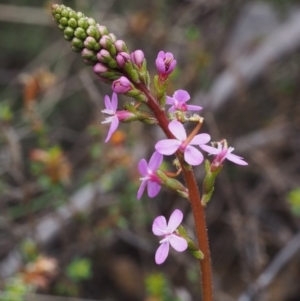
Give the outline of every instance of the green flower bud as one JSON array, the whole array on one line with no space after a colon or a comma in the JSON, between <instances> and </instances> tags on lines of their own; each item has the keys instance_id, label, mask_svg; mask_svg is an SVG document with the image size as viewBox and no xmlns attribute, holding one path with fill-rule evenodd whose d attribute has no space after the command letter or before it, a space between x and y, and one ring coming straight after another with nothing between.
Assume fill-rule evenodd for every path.
<instances>
[{"instance_id":1,"label":"green flower bud","mask_svg":"<svg viewBox=\"0 0 300 301\"><path fill-rule=\"evenodd\" d=\"M64 35L70 38L73 38L74 36L74 29L68 26L69 27L66 27L64 31Z\"/></svg>"},{"instance_id":2,"label":"green flower bud","mask_svg":"<svg viewBox=\"0 0 300 301\"><path fill-rule=\"evenodd\" d=\"M84 45L82 40L75 37L72 39L71 46L72 44L72 46L80 49L84 48Z\"/></svg>"},{"instance_id":3,"label":"green flower bud","mask_svg":"<svg viewBox=\"0 0 300 301\"><path fill-rule=\"evenodd\" d=\"M56 21L58 24L61 18L61 15L59 14L54 14L53 16L55 21Z\"/></svg>"},{"instance_id":4,"label":"green flower bud","mask_svg":"<svg viewBox=\"0 0 300 301\"><path fill-rule=\"evenodd\" d=\"M188 190L182 183L177 180L173 178L168 177L164 172L159 169L156 172L157 176L161 179L163 185L167 188L176 192L181 196L185 198L188 198Z\"/></svg>"},{"instance_id":5,"label":"green flower bud","mask_svg":"<svg viewBox=\"0 0 300 301\"><path fill-rule=\"evenodd\" d=\"M182 225L179 225L179 226L177 229L178 234L184 238L187 241L188 245L188 250L192 256L196 258L197 259L204 259L204 255L202 251L199 249L198 248L196 244L188 235L185 229Z\"/></svg>"},{"instance_id":6,"label":"green flower bud","mask_svg":"<svg viewBox=\"0 0 300 301\"><path fill-rule=\"evenodd\" d=\"M89 24L86 18L82 17L83 18L78 19L78 26L84 29L87 29L89 26Z\"/></svg>"},{"instance_id":7,"label":"green flower bud","mask_svg":"<svg viewBox=\"0 0 300 301\"><path fill-rule=\"evenodd\" d=\"M77 22L75 18L70 18L68 21L68 26L69 26L75 29L77 26Z\"/></svg>"},{"instance_id":8,"label":"green flower bud","mask_svg":"<svg viewBox=\"0 0 300 301\"><path fill-rule=\"evenodd\" d=\"M88 21L89 25L96 25L97 24L95 20L92 18L88 18Z\"/></svg>"},{"instance_id":9,"label":"green flower bud","mask_svg":"<svg viewBox=\"0 0 300 301\"><path fill-rule=\"evenodd\" d=\"M221 171L222 170L222 166L219 166L216 170L212 171L211 170L211 163L208 161L210 160L205 160L205 168L206 174L203 183L203 194L201 200L201 204L204 206L208 203L211 198L212 195L214 190L214 186L215 180L217 176Z\"/></svg>"},{"instance_id":10,"label":"green flower bud","mask_svg":"<svg viewBox=\"0 0 300 301\"><path fill-rule=\"evenodd\" d=\"M89 59L89 60L93 58L95 55L96 57L96 53L92 50L90 50L86 48L83 49L81 54L84 59ZM97 56L96 59L97 61Z\"/></svg>"},{"instance_id":11,"label":"green flower bud","mask_svg":"<svg viewBox=\"0 0 300 301\"><path fill-rule=\"evenodd\" d=\"M77 16L76 12L72 10L72 11L69 12L69 18L74 18L76 21L78 17Z\"/></svg>"},{"instance_id":12,"label":"green flower bud","mask_svg":"<svg viewBox=\"0 0 300 301\"><path fill-rule=\"evenodd\" d=\"M66 27L60 24L58 26L59 29L64 30L65 28Z\"/></svg>"},{"instance_id":13,"label":"green flower bud","mask_svg":"<svg viewBox=\"0 0 300 301\"><path fill-rule=\"evenodd\" d=\"M91 25L91 26L88 27L86 31L87 34L92 37L96 39L97 40L101 39L100 38L100 34L96 26Z\"/></svg>"},{"instance_id":14,"label":"green flower bud","mask_svg":"<svg viewBox=\"0 0 300 301\"><path fill-rule=\"evenodd\" d=\"M82 40L83 40L87 37L86 33L84 29L80 27L77 27L74 34L75 36L76 37Z\"/></svg>"},{"instance_id":15,"label":"green flower bud","mask_svg":"<svg viewBox=\"0 0 300 301\"><path fill-rule=\"evenodd\" d=\"M62 17L64 17L68 18L69 16L69 10L65 9L63 9L60 14L61 14Z\"/></svg>"},{"instance_id":16,"label":"green flower bud","mask_svg":"<svg viewBox=\"0 0 300 301\"><path fill-rule=\"evenodd\" d=\"M60 24L64 26L65 28L68 24L68 19L66 17L62 17L60 20Z\"/></svg>"},{"instance_id":17,"label":"green flower bud","mask_svg":"<svg viewBox=\"0 0 300 301\"><path fill-rule=\"evenodd\" d=\"M96 40L92 37L87 37L84 42L85 47L91 50L94 50L95 45L97 45L97 44Z\"/></svg>"},{"instance_id":18,"label":"green flower bud","mask_svg":"<svg viewBox=\"0 0 300 301\"><path fill-rule=\"evenodd\" d=\"M77 19L79 19L85 17L85 15L81 12L77 12Z\"/></svg>"}]
</instances>

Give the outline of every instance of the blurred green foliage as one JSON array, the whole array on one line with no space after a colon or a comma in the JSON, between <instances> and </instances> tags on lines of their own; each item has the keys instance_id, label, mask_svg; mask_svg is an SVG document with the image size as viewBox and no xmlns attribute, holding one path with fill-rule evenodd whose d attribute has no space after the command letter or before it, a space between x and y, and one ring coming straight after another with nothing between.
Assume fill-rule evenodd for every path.
<instances>
[{"instance_id":1,"label":"blurred green foliage","mask_svg":"<svg viewBox=\"0 0 300 301\"><path fill-rule=\"evenodd\" d=\"M148 297L153 297L154 300L161 301L180 301L178 298L174 297L174 296L170 287L170 285L166 277L161 273L154 273L146 277L145 282L146 289Z\"/></svg>"},{"instance_id":2,"label":"blurred green foliage","mask_svg":"<svg viewBox=\"0 0 300 301\"><path fill-rule=\"evenodd\" d=\"M290 191L287 197L288 202L290 206L292 212L295 216L300 217L300 187L299 187Z\"/></svg>"}]
</instances>

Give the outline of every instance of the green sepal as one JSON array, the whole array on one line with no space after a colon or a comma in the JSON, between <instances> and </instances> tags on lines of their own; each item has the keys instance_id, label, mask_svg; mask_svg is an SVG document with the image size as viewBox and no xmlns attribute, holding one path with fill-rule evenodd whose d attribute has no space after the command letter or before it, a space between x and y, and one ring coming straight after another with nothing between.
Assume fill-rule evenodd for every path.
<instances>
[{"instance_id":1,"label":"green sepal","mask_svg":"<svg viewBox=\"0 0 300 301\"><path fill-rule=\"evenodd\" d=\"M106 42L106 44L104 48L109 52L112 57L115 57L117 52L117 51L115 47L110 39L107 39Z\"/></svg>"},{"instance_id":2,"label":"green sepal","mask_svg":"<svg viewBox=\"0 0 300 301\"><path fill-rule=\"evenodd\" d=\"M134 104L126 102L123 106L126 110L134 114L138 117L138 120L146 124L157 124L157 119L148 112L147 111L139 110L134 106Z\"/></svg>"},{"instance_id":3,"label":"green sepal","mask_svg":"<svg viewBox=\"0 0 300 301\"><path fill-rule=\"evenodd\" d=\"M223 167L224 166L220 166L213 171L211 171L211 164L209 160L205 160L205 170L206 174L203 183L203 193L201 201L201 204L204 206L208 203L211 198L212 195L214 190L214 186L215 180L217 176L221 171Z\"/></svg>"},{"instance_id":4,"label":"green sepal","mask_svg":"<svg viewBox=\"0 0 300 301\"><path fill-rule=\"evenodd\" d=\"M159 79L159 77L157 74L154 78L154 85L157 98L159 103L162 108L164 108L166 103L166 91L168 84L168 80L162 83Z\"/></svg>"},{"instance_id":5,"label":"green sepal","mask_svg":"<svg viewBox=\"0 0 300 301\"><path fill-rule=\"evenodd\" d=\"M139 90L133 88L133 89L125 93L125 95L133 98L139 101L144 102L147 100L146 96Z\"/></svg>"},{"instance_id":6,"label":"green sepal","mask_svg":"<svg viewBox=\"0 0 300 301\"><path fill-rule=\"evenodd\" d=\"M79 49L83 49L84 47L83 41L82 40L75 37L72 39L71 45L76 48Z\"/></svg>"},{"instance_id":7,"label":"green sepal","mask_svg":"<svg viewBox=\"0 0 300 301\"><path fill-rule=\"evenodd\" d=\"M198 248L195 243L188 235L185 229L181 224L177 229L178 234L186 240L188 244L188 250L192 256L196 258L197 259L202 260L204 259L204 255L202 251L199 249Z\"/></svg>"},{"instance_id":8,"label":"green sepal","mask_svg":"<svg viewBox=\"0 0 300 301\"><path fill-rule=\"evenodd\" d=\"M130 78L133 82L138 83L139 81L139 75L137 71L135 70L134 66L131 61L127 61L124 66L125 67L123 67L125 71L126 71Z\"/></svg>"},{"instance_id":9,"label":"green sepal","mask_svg":"<svg viewBox=\"0 0 300 301\"><path fill-rule=\"evenodd\" d=\"M157 169L156 174L161 180L162 181L161 184L165 187L177 193L182 197L187 198L189 197L188 190L181 182L173 178L168 177L164 172L159 169Z\"/></svg>"}]
</instances>

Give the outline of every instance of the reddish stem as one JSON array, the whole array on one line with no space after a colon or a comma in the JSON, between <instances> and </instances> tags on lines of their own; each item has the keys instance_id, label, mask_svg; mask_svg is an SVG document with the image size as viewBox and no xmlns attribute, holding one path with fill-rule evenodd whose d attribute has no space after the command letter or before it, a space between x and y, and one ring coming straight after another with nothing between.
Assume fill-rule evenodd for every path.
<instances>
[{"instance_id":1,"label":"reddish stem","mask_svg":"<svg viewBox=\"0 0 300 301\"><path fill-rule=\"evenodd\" d=\"M212 272L209 246L205 214L204 208L201 203L201 199L196 180L192 169L186 168L182 156L177 157L180 162L185 180L189 193L189 198L195 223L196 233L199 249L204 253L204 259L199 260L201 273L202 301L213 301ZM148 100L147 105L151 110L157 119L159 125L169 139L175 139L168 127L169 121L164 111L159 106L149 90L143 84L136 84L136 87L146 95Z\"/></svg>"}]
</instances>

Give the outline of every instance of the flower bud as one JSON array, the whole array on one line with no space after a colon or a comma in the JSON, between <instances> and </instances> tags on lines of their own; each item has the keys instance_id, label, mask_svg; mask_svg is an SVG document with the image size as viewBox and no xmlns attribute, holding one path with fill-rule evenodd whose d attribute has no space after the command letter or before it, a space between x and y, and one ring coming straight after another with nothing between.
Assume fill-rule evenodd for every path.
<instances>
[{"instance_id":1,"label":"flower bud","mask_svg":"<svg viewBox=\"0 0 300 301\"><path fill-rule=\"evenodd\" d=\"M78 21L78 26L81 27L81 28L86 30L89 26L89 24L86 18L80 18Z\"/></svg>"},{"instance_id":2,"label":"flower bud","mask_svg":"<svg viewBox=\"0 0 300 301\"><path fill-rule=\"evenodd\" d=\"M81 53L82 57L85 59L91 59L95 56L95 52L89 49L85 48L84 48Z\"/></svg>"},{"instance_id":3,"label":"flower bud","mask_svg":"<svg viewBox=\"0 0 300 301\"><path fill-rule=\"evenodd\" d=\"M108 35L109 32L108 31L107 27L102 25L96 24L98 25L96 25L99 32L102 38L103 35Z\"/></svg>"},{"instance_id":4,"label":"flower bud","mask_svg":"<svg viewBox=\"0 0 300 301\"><path fill-rule=\"evenodd\" d=\"M92 50L94 49L95 45L97 45L97 44L96 40L92 37L87 37L84 42L84 46L89 49Z\"/></svg>"},{"instance_id":5,"label":"flower bud","mask_svg":"<svg viewBox=\"0 0 300 301\"><path fill-rule=\"evenodd\" d=\"M122 68L125 64L126 62L130 60L130 55L127 53L125 52L121 52L117 54L116 59L117 62L119 66L120 67Z\"/></svg>"},{"instance_id":6,"label":"flower bud","mask_svg":"<svg viewBox=\"0 0 300 301\"><path fill-rule=\"evenodd\" d=\"M118 52L125 52L129 51L127 49L127 47L124 41L122 40L117 40L114 44L114 45L116 48Z\"/></svg>"},{"instance_id":7,"label":"flower bud","mask_svg":"<svg viewBox=\"0 0 300 301\"><path fill-rule=\"evenodd\" d=\"M108 62L108 61L111 57L110 53L105 49L101 49L97 54L97 59L101 62L106 62L104 63Z\"/></svg>"},{"instance_id":8,"label":"flower bud","mask_svg":"<svg viewBox=\"0 0 300 301\"><path fill-rule=\"evenodd\" d=\"M94 65L94 69L93 67L94 72L98 75L102 75L101 74L109 71L109 68L105 65L101 63L96 63L98 64Z\"/></svg>"},{"instance_id":9,"label":"flower bud","mask_svg":"<svg viewBox=\"0 0 300 301\"><path fill-rule=\"evenodd\" d=\"M90 26L86 29L86 33L90 36L94 38L98 41L100 38L100 34L97 27L92 25Z\"/></svg>"},{"instance_id":10,"label":"flower bud","mask_svg":"<svg viewBox=\"0 0 300 301\"><path fill-rule=\"evenodd\" d=\"M131 56L131 58L132 62L138 66L140 68L142 66L144 59L144 54L142 50L137 50L133 52L132 52L130 56Z\"/></svg>"},{"instance_id":11,"label":"flower bud","mask_svg":"<svg viewBox=\"0 0 300 301\"><path fill-rule=\"evenodd\" d=\"M84 29L80 27L77 27L74 33L74 34L78 39L85 40L87 36L87 35Z\"/></svg>"},{"instance_id":12,"label":"flower bud","mask_svg":"<svg viewBox=\"0 0 300 301\"><path fill-rule=\"evenodd\" d=\"M131 83L126 77L122 76L119 79L114 81L112 85L112 87L113 91L119 94L123 94L131 90L132 88Z\"/></svg>"}]
</instances>

